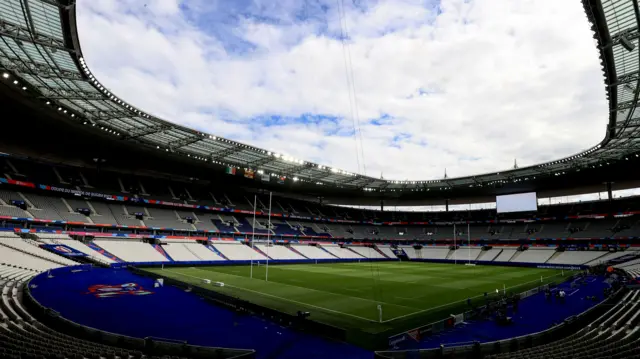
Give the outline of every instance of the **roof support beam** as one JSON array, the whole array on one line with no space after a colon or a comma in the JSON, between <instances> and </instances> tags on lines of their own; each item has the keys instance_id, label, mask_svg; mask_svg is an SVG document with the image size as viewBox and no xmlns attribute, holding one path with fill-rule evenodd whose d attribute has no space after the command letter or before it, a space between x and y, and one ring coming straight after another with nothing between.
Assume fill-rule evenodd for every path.
<instances>
[{"instance_id":1,"label":"roof support beam","mask_svg":"<svg viewBox=\"0 0 640 359\"><path fill-rule=\"evenodd\" d=\"M93 118L94 120L104 122L115 118L130 117L127 113L119 111L110 111L98 110L94 111L86 110L82 113Z\"/></svg>"},{"instance_id":2,"label":"roof support beam","mask_svg":"<svg viewBox=\"0 0 640 359\"><path fill-rule=\"evenodd\" d=\"M605 48L613 46L620 44L622 37L624 37L628 40L632 40L640 38L640 31L639 33L638 28L636 25L636 27L628 29L624 31L614 34L611 35L611 43L608 43L610 44L604 46Z\"/></svg>"},{"instance_id":3,"label":"roof support beam","mask_svg":"<svg viewBox=\"0 0 640 359\"><path fill-rule=\"evenodd\" d=\"M196 135L188 137L182 139L170 142L168 145L170 149L175 150L180 148L197 142L205 139L205 137Z\"/></svg>"},{"instance_id":4,"label":"roof support beam","mask_svg":"<svg viewBox=\"0 0 640 359\"><path fill-rule=\"evenodd\" d=\"M251 168L257 168L266 164L274 161L278 159L274 156L268 156L249 162L247 162L246 165Z\"/></svg>"},{"instance_id":5,"label":"roof support beam","mask_svg":"<svg viewBox=\"0 0 640 359\"><path fill-rule=\"evenodd\" d=\"M313 164L307 163L303 164L297 165L296 166L292 166L287 168L282 171L282 174L286 176L291 176L295 175L296 172L303 170L307 168L311 168Z\"/></svg>"},{"instance_id":6,"label":"roof support beam","mask_svg":"<svg viewBox=\"0 0 640 359\"><path fill-rule=\"evenodd\" d=\"M20 44L21 41L44 46L53 49L68 52L75 53L75 50L65 47L63 39L58 39L39 33L34 33L28 29L15 24L10 23L0 19L0 35L6 37L12 38Z\"/></svg>"},{"instance_id":7,"label":"roof support beam","mask_svg":"<svg viewBox=\"0 0 640 359\"><path fill-rule=\"evenodd\" d=\"M357 186L358 189L361 189L366 187L372 183L373 183L378 180L374 178L369 178L365 180L365 182Z\"/></svg>"},{"instance_id":8,"label":"roof support beam","mask_svg":"<svg viewBox=\"0 0 640 359\"><path fill-rule=\"evenodd\" d=\"M19 75L21 73L28 73L36 77L51 78L62 78L72 80L78 80L82 81L84 80L79 73L63 70L59 70L43 64L27 62L23 62L18 59L14 59L7 57L0 56L0 64L9 70L15 72Z\"/></svg>"},{"instance_id":9,"label":"roof support beam","mask_svg":"<svg viewBox=\"0 0 640 359\"><path fill-rule=\"evenodd\" d=\"M121 138L126 139L134 139L156 133L162 132L171 128L171 126L166 124L161 124L163 125L159 125L147 127L140 127L129 131Z\"/></svg>"},{"instance_id":10,"label":"roof support beam","mask_svg":"<svg viewBox=\"0 0 640 359\"><path fill-rule=\"evenodd\" d=\"M339 184L347 184L351 182L355 181L362 178L362 176L361 175L358 175L354 176L349 176L342 180L336 181L335 182Z\"/></svg>"},{"instance_id":11,"label":"roof support beam","mask_svg":"<svg viewBox=\"0 0 640 359\"><path fill-rule=\"evenodd\" d=\"M630 119L628 122L616 123L616 124L614 128L617 129L622 129L631 127L635 127L640 126L640 118L632 118L634 119Z\"/></svg>"},{"instance_id":12,"label":"roof support beam","mask_svg":"<svg viewBox=\"0 0 640 359\"><path fill-rule=\"evenodd\" d=\"M42 95L41 97L56 100L103 100L102 94L90 92L76 91L71 91L64 89L54 89L47 87L41 86L36 87Z\"/></svg>"},{"instance_id":13,"label":"roof support beam","mask_svg":"<svg viewBox=\"0 0 640 359\"><path fill-rule=\"evenodd\" d=\"M210 157L212 161L219 161L232 154L239 152L243 150L243 148L239 146L234 146L212 153L211 153Z\"/></svg>"},{"instance_id":14,"label":"roof support beam","mask_svg":"<svg viewBox=\"0 0 640 359\"><path fill-rule=\"evenodd\" d=\"M638 81L640 78L640 71L634 71L627 74L625 74L618 76L617 81L617 82L611 84L607 87L613 87L624 84Z\"/></svg>"},{"instance_id":15,"label":"roof support beam","mask_svg":"<svg viewBox=\"0 0 640 359\"><path fill-rule=\"evenodd\" d=\"M622 102L617 104L616 107L611 111L614 112L620 111L636 107L637 105L637 101L633 100L629 100L631 101Z\"/></svg>"}]
</instances>

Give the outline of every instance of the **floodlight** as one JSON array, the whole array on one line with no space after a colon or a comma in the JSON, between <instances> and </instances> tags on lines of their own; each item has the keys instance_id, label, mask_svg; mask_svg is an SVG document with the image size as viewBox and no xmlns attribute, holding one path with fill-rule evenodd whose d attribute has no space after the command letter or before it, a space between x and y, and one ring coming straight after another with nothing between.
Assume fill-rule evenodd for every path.
<instances>
[{"instance_id":1,"label":"floodlight","mask_svg":"<svg viewBox=\"0 0 640 359\"><path fill-rule=\"evenodd\" d=\"M7 73L3 73L3 78L5 78L5 79L9 77L9 74Z\"/></svg>"}]
</instances>

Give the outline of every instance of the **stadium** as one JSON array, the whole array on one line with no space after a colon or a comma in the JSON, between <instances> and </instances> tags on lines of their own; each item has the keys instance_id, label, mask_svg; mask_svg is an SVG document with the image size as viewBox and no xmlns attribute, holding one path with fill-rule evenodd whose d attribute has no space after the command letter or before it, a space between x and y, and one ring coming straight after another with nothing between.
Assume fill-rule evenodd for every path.
<instances>
[{"instance_id":1,"label":"stadium","mask_svg":"<svg viewBox=\"0 0 640 359\"><path fill-rule=\"evenodd\" d=\"M640 185L640 119L635 114L640 94L640 11L636 0L583 0L581 4L588 19L601 65L609 117L602 141L580 153L548 162L496 172L434 180L397 180L365 175L295 158L160 119L111 92L90 70L80 46L76 0L1 0L0 5L0 271L0 359L281 358L640 358L640 200L632 194ZM436 211L389 210L407 206L432 206Z\"/></svg>"}]
</instances>

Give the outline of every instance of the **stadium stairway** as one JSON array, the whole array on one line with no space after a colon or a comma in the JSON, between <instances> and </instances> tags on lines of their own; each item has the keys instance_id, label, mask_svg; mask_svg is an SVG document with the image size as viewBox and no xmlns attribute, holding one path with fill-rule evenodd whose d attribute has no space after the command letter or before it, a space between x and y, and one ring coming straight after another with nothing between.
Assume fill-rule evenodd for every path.
<instances>
[{"instance_id":1,"label":"stadium stairway","mask_svg":"<svg viewBox=\"0 0 640 359\"><path fill-rule=\"evenodd\" d=\"M287 245L287 249L288 248L295 253L303 257L303 258L310 259L304 255L294 248L293 246Z\"/></svg>"},{"instance_id":2,"label":"stadium stairway","mask_svg":"<svg viewBox=\"0 0 640 359\"><path fill-rule=\"evenodd\" d=\"M560 252L556 251L552 256L547 259L544 263L548 263L563 253L564 252Z\"/></svg>"},{"instance_id":3,"label":"stadium stairway","mask_svg":"<svg viewBox=\"0 0 640 359\"><path fill-rule=\"evenodd\" d=\"M55 275L52 279L42 275L33 279L31 293L40 304L56 311L64 318L83 325L105 331L138 338L152 337L187 342L192 345L234 348L255 348L257 359L321 359L332 358L371 359L372 353L352 345L331 341L303 332L299 332L268 320L216 306L194 294L172 286L154 287L154 279L137 275L125 269L94 268L90 271L72 272ZM120 286L124 283L133 283L135 290L105 300L89 293L88 288L97 285ZM137 290L151 293L136 295Z\"/></svg>"},{"instance_id":4,"label":"stadium stairway","mask_svg":"<svg viewBox=\"0 0 640 359\"><path fill-rule=\"evenodd\" d=\"M603 300L603 290L610 286L603 277L589 276L583 285L578 285L576 281L560 283L554 290L564 289L567 294L565 302L561 303L555 299L547 300L542 292L520 300L517 312L513 312L513 308L509 309L508 316L513 318L514 324L507 326L498 326L493 319L467 321L451 329L423 338L420 342L406 341L400 345L399 349L424 349L437 348L441 345L456 343L465 343L477 341L481 343L495 341L542 331L551 327L554 323L558 323L569 317L583 312ZM586 300L586 296L595 296L599 301Z\"/></svg>"},{"instance_id":5,"label":"stadium stairway","mask_svg":"<svg viewBox=\"0 0 640 359\"><path fill-rule=\"evenodd\" d=\"M156 244L152 244L152 247L162 255L170 261L174 261L171 257L164 249L161 245Z\"/></svg>"},{"instance_id":6,"label":"stadium stairway","mask_svg":"<svg viewBox=\"0 0 640 359\"><path fill-rule=\"evenodd\" d=\"M228 260L228 258L221 253L213 244L211 244L206 246L207 248L226 260Z\"/></svg>"},{"instance_id":7,"label":"stadium stairway","mask_svg":"<svg viewBox=\"0 0 640 359\"><path fill-rule=\"evenodd\" d=\"M509 262L519 262L516 259L524 252L522 251L518 250L510 257Z\"/></svg>"},{"instance_id":8,"label":"stadium stairway","mask_svg":"<svg viewBox=\"0 0 640 359\"><path fill-rule=\"evenodd\" d=\"M86 245L90 248L110 259L117 262L124 262L123 260L115 256L102 248L96 244L92 242L87 242Z\"/></svg>"},{"instance_id":9,"label":"stadium stairway","mask_svg":"<svg viewBox=\"0 0 640 359\"><path fill-rule=\"evenodd\" d=\"M317 245L317 247L329 254L330 256L334 258L338 258L338 257L330 252L325 248L321 245Z\"/></svg>"},{"instance_id":10,"label":"stadium stairway","mask_svg":"<svg viewBox=\"0 0 640 359\"><path fill-rule=\"evenodd\" d=\"M385 258L391 258L388 256L384 253L376 246L374 246L375 250L381 255Z\"/></svg>"},{"instance_id":11,"label":"stadium stairway","mask_svg":"<svg viewBox=\"0 0 640 359\"><path fill-rule=\"evenodd\" d=\"M267 255L264 251L260 250L259 248L255 246L251 247L251 244L249 243L245 243L245 244L254 250L258 253L262 255L267 258L272 259L274 259Z\"/></svg>"}]
</instances>

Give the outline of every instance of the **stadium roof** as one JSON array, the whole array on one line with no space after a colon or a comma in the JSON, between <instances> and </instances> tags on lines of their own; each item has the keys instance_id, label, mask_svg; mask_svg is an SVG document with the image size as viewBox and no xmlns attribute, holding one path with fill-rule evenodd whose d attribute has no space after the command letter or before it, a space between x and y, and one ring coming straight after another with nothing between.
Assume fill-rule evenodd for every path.
<instances>
[{"instance_id":1,"label":"stadium roof","mask_svg":"<svg viewBox=\"0 0 640 359\"><path fill-rule=\"evenodd\" d=\"M114 135L114 140L133 141L164 151L184 155L186 159L253 170L306 182L372 191L425 191L431 189L486 186L498 183L528 181L540 177L560 176L570 171L606 165L637 153L640 148L640 118L636 113L640 91L639 12L636 0L582 0L599 48L610 109L610 121L604 140L592 148L576 155L537 165L481 175L425 181L398 181L373 178L285 156L210 134L204 133L162 120L144 112L112 93L96 79L84 61L77 34L75 0L1 0L0 5L0 65L3 69L3 79L15 83L17 91L23 91L52 106L52 110L68 115L69 119Z\"/></svg>"}]
</instances>

